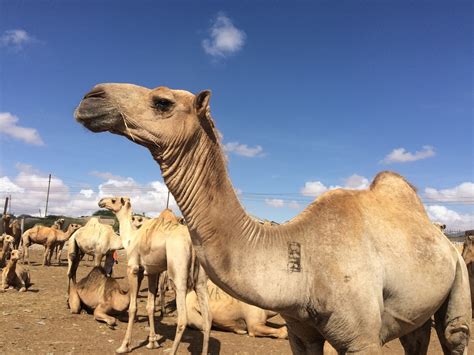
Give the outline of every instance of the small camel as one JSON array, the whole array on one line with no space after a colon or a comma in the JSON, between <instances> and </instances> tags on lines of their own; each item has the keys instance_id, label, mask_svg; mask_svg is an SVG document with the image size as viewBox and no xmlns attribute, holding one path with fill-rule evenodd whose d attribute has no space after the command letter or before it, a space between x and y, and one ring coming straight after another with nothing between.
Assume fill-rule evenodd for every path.
<instances>
[{"instance_id":1,"label":"small camel","mask_svg":"<svg viewBox=\"0 0 474 355\"><path fill-rule=\"evenodd\" d=\"M54 257L59 265L61 262L61 255L65 244L65 240L64 242L57 242L57 243L54 249ZM51 228L61 230L62 232L65 221L65 219L64 218L60 218L55 221L51 227Z\"/></svg>"},{"instance_id":2,"label":"small camel","mask_svg":"<svg viewBox=\"0 0 474 355\"><path fill-rule=\"evenodd\" d=\"M14 239L13 245L13 249L18 249L20 244L21 238L21 223L19 219L15 219L10 223L9 227L12 235Z\"/></svg>"},{"instance_id":3,"label":"small camel","mask_svg":"<svg viewBox=\"0 0 474 355\"><path fill-rule=\"evenodd\" d=\"M469 280L471 292L471 304L473 309L472 316L474 319L474 230L469 230L465 232L465 240L463 245L462 256L467 266L469 276Z\"/></svg>"},{"instance_id":4,"label":"small camel","mask_svg":"<svg viewBox=\"0 0 474 355\"><path fill-rule=\"evenodd\" d=\"M229 295L209 280L208 279L209 306L212 316L212 324L215 328L234 332L238 334L247 334L252 337L273 337L283 339L288 337L286 326L275 328L266 325L267 319L276 316L276 312L266 310L240 301ZM202 319L196 293L192 291L186 295L186 306L188 314L188 326L202 330Z\"/></svg>"},{"instance_id":5,"label":"small camel","mask_svg":"<svg viewBox=\"0 0 474 355\"><path fill-rule=\"evenodd\" d=\"M100 266L104 256L106 256L106 263L112 259L113 253L116 250L123 249L121 238L116 234L111 226L100 223L99 217L91 217L88 222L73 235L68 244L68 280L72 280L76 281L76 272L80 261L85 254L94 256L94 266Z\"/></svg>"},{"instance_id":6,"label":"small camel","mask_svg":"<svg viewBox=\"0 0 474 355\"><path fill-rule=\"evenodd\" d=\"M2 249L0 252L0 268L3 268L6 264L7 260L10 256L11 249L12 251L13 249L14 237L6 234L4 233L0 238L3 242Z\"/></svg>"},{"instance_id":7,"label":"small camel","mask_svg":"<svg viewBox=\"0 0 474 355\"><path fill-rule=\"evenodd\" d=\"M440 229L443 233L446 229L446 224L445 224L438 222L433 222L433 225Z\"/></svg>"},{"instance_id":8,"label":"small camel","mask_svg":"<svg viewBox=\"0 0 474 355\"><path fill-rule=\"evenodd\" d=\"M21 292L25 292L31 284L30 279L30 275L27 269L16 263L20 257L20 250L12 250L10 260L8 261L6 266L2 271L2 284L0 288L0 291L3 291L9 288L11 289L13 288L17 289Z\"/></svg>"},{"instance_id":9,"label":"small camel","mask_svg":"<svg viewBox=\"0 0 474 355\"><path fill-rule=\"evenodd\" d=\"M43 260L43 266L47 266L51 265L51 259L53 251L57 243L67 241L73 234L77 230L81 227L81 225L72 223L68 227L66 232L54 228L37 225L29 229L22 234L23 250L24 255L29 265L29 256L28 247L32 244L40 244L44 246L45 250Z\"/></svg>"},{"instance_id":10,"label":"small camel","mask_svg":"<svg viewBox=\"0 0 474 355\"><path fill-rule=\"evenodd\" d=\"M220 138L210 111L211 91L205 90L195 95L189 91L172 89L162 86L152 89L132 84L104 83L96 86L84 96L75 113L76 120L92 132L112 132L148 149L159 166L164 180L187 222L196 254L210 279L233 297L254 305L279 312L286 321L291 349L296 354L321 354L326 340L340 353L361 354L381 354L383 345L393 339L399 338L407 354L427 354L432 315L444 354L467 354L471 327L471 304L468 273L462 257L439 229L433 226L414 187L398 174L386 171L378 174L368 188L363 190L334 189L322 194L293 219L280 225L269 227L252 220L243 207L230 180ZM236 97L244 106L247 98L243 89ZM279 99L286 94L284 88L274 94ZM292 104L296 112L299 104L296 99Z\"/></svg>"},{"instance_id":11,"label":"small camel","mask_svg":"<svg viewBox=\"0 0 474 355\"><path fill-rule=\"evenodd\" d=\"M156 218L148 220L138 229L134 229L131 222L132 212L130 199L125 197L112 197L99 200L99 206L115 213L120 225L120 235L127 253L127 271L130 288L130 296L129 319L127 330L122 344L115 352L122 353L131 351L130 347L132 334L132 330L137 308L137 297L140 284L138 278L140 267L148 277L148 296L147 309L150 330L147 347L151 349L159 347L158 338L155 332L154 315L158 278L163 271L167 270L169 278L173 283L176 294L176 299L178 318L175 339L170 353L176 354L179 344L187 323L187 316L185 299L187 291L192 289L196 291L203 316L203 324L204 334L202 354L207 354L211 323L211 316L208 308L207 277L195 256L188 229L180 223L171 210L166 209Z\"/></svg>"},{"instance_id":12,"label":"small camel","mask_svg":"<svg viewBox=\"0 0 474 355\"><path fill-rule=\"evenodd\" d=\"M111 277L107 277L104 269L99 266L95 266L86 277L80 280L77 284L73 280L69 292L68 303L72 314L79 314L82 308L89 310L93 310L94 318L98 321L106 322L108 326L112 328L116 325L116 319L110 315L123 312L128 309L130 300L128 293L122 291L117 281Z\"/></svg>"}]
</instances>

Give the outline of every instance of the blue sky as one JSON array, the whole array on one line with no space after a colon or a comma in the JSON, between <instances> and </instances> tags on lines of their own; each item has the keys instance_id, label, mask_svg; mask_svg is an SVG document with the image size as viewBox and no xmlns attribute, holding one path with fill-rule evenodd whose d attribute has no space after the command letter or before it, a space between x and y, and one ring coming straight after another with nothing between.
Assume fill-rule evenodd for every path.
<instances>
[{"instance_id":1,"label":"blue sky","mask_svg":"<svg viewBox=\"0 0 474 355\"><path fill-rule=\"evenodd\" d=\"M12 195L12 211L16 213L43 213L48 173L53 175L49 212L79 215L95 211L98 198L105 195L130 195L137 211L153 215L163 208L166 192L157 166L145 149L111 134L92 135L75 122L72 115L83 94L99 82L130 82L149 87L166 86L197 92L204 89L212 89L212 113L227 149L231 177L249 213L281 222L293 217L321 192L334 187L363 188L381 170L394 170L407 177L418 189L432 218L446 223L453 228L474 228L473 86L472 3L468 1L238 1L193 2L189 1L1 1L0 22L0 197Z\"/></svg>"}]
</instances>

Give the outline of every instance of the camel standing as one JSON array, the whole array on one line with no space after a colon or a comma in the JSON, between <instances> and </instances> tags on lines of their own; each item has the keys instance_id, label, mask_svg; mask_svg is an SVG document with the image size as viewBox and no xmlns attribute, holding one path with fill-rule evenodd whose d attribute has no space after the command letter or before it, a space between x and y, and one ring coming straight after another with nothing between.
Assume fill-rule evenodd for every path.
<instances>
[{"instance_id":1,"label":"camel standing","mask_svg":"<svg viewBox=\"0 0 474 355\"><path fill-rule=\"evenodd\" d=\"M276 312L265 310L255 306L239 301L226 293L215 285L212 281L208 280L209 306L212 317L212 325L216 328L234 332L238 334L247 334L253 337L273 337L283 339L288 337L286 326L275 328L266 325L267 319L276 316ZM188 317L188 326L202 330L202 319L196 293L192 291L186 295L186 305Z\"/></svg>"},{"instance_id":2,"label":"camel standing","mask_svg":"<svg viewBox=\"0 0 474 355\"><path fill-rule=\"evenodd\" d=\"M152 89L129 84L100 84L86 94L75 112L75 119L93 132L111 131L147 148L160 166L165 183L173 195L187 222L197 256L212 281L230 295L250 304L279 312L286 320L291 348L295 354L322 353L325 340L339 352L355 354L381 353L383 344L398 337L408 354L426 354L430 332L431 318L434 314L436 329L445 354L467 354L471 320L471 304L467 268L461 257L447 238L430 221L415 189L400 175L390 172L379 173L367 190L331 190L321 195L294 219L281 225L269 227L256 222L245 212L230 181L220 140L210 113L210 91L203 91L196 95L186 91L160 87Z\"/></svg>"},{"instance_id":3,"label":"camel standing","mask_svg":"<svg viewBox=\"0 0 474 355\"><path fill-rule=\"evenodd\" d=\"M65 242L58 242L54 248L54 252L55 256L54 257L57 261L58 265L60 265L61 261L61 256L63 248L64 248ZM55 221L51 227L51 228L61 230L62 232L65 221L65 219L64 218L60 218Z\"/></svg>"},{"instance_id":4,"label":"camel standing","mask_svg":"<svg viewBox=\"0 0 474 355\"><path fill-rule=\"evenodd\" d=\"M24 257L29 265L29 256L28 247L32 244L40 244L44 246L45 250L43 260L43 266L51 265L51 259L53 251L57 243L67 241L73 234L77 230L81 227L81 225L71 223L65 232L54 228L37 225L24 232L22 236L23 250Z\"/></svg>"},{"instance_id":5,"label":"camel standing","mask_svg":"<svg viewBox=\"0 0 474 355\"><path fill-rule=\"evenodd\" d=\"M111 277L107 277L104 269L99 266L95 266L86 277L82 279L76 284L73 280L69 292L68 303L72 314L79 314L83 306L94 311L94 318L98 321L105 321L110 328L116 326L116 319L109 314L124 312L128 309L130 300L128 293L122 291L117 281Z\"/></svg>"},{"instance_id":6,"label":"camel standing","mask_svg":"<svg viewBox=\"0 0 474 355\"><path fill-rule=\"evenodd\" d=\"M139 269L143 268L148 278L148 296L147 309L150 331L147 348L151 349L159 347L154 324L154 315L158 278L166 269L175 289L178 318L176 332L171 353L176 354L179 344L187 323L186 301L185 300L187 291L192 289L196 291L203 316L203 324L204 336L202 353L207 354L211 323L211 316L208 309L207 276L195 257L187 227L180 224L171 210L164 210L159 217L147 221L138 229L134 229L131 222L132 212L129 198L116 197L114 198L104 198L99 201L99 206L114 212L119 222L120 230L120 235L127 253L127 271L130 289L130 302L128 327L122 344L116 352L121 353L130 351L132 330L137 308L137 299L140 283L138 279Z\"/></svg>"},{"instance_id":7,"label":"camel standing","mask_svg":"<svg viewBox=\"0 0 474 355\"><path fill-rule=\"evenodd\" d=\"M104 255L106 258L106 264L111 259L114 251L123 248L121 238L116 234L111 226L100 223L100 219L96 217L92 217L88 221L85 226L81 227L74 235L69 242L68 247L68 280L72 280L76 281L76 272L80 261L85 254L94 256L94 266L100 266Z\"/></svg>"},{"instance_id":8,"label":"camel standing","mask_svg":"<svg viewBox=\"0 0 474 355\"><path fill-rule=\"evenodd\" d=\"M21 223L19 219L17 218L16 217L9 225L9 227L12 235L14 239L13 245L13 249L18 249L20 244L21 238Z\"/></svg>"}]
</instances>

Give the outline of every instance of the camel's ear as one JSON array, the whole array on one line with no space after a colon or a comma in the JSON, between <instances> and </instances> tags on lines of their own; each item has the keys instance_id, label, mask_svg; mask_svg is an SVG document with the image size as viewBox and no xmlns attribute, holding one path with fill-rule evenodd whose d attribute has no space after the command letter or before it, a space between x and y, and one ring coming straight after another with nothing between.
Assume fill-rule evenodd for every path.
<instances>
[{"instance_id":1,"label":"camel's ear","mask_svg":"<svg viewBox=\"0 0 474 355\"><path fill-rule=\"evenodd\" d=\"M206 114L209 110L209 104L211 95L211 91L207 90L204 90L197 94L194 100L194 107L198 116L198 117L203 118L207 115Z\"/></svg>"}]
</instances>

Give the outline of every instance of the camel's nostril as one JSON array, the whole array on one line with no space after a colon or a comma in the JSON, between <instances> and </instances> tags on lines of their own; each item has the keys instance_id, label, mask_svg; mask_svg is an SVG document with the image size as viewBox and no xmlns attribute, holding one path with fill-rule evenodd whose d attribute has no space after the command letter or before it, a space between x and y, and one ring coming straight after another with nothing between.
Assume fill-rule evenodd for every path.
<instances>
[{"instance_id":1,"label":"camel's nostril","mask_svg":"<svg viewBox=\"0 0 474 355\"><path fill-rule=\"evenodd\" d=\"M106 96L105 90L104 90L101 88L94 88L93 90L88 93L84 96L84 99L89 98L105 98Z\"/></svg>"}]
</instances>

